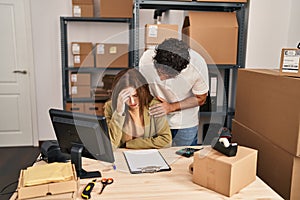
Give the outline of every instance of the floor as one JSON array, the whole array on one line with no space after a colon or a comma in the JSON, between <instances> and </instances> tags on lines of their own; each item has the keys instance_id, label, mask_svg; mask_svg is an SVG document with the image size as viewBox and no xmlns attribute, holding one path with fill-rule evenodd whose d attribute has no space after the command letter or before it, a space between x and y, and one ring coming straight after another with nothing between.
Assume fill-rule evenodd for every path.
<instances>
[{"instance_id":1,"label":"floor","mask_svg":"<svg viewBox=\"0 0 300 200\"><path fill-rule=\"evenodd\" d=\"M20 170L32 165L34 163L40 152L40 149L37 147L0 147L0 156L1 154L0 161L0 199L3 200L7 200L11 197L12 193L11 192L16 190L17 186L17 182L19 177ZM9 185L10 183L11 185L5 189L5 187ZM10 194L5 194L5 193L9 193ZM6 189L3 191L1 190Z\"/></svg>"}]
</instances>

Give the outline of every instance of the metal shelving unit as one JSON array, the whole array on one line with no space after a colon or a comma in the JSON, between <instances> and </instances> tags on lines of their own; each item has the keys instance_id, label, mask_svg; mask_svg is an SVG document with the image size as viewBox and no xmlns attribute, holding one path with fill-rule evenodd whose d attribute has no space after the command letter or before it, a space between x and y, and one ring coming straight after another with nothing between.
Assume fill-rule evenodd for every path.
<instances>
[{"instance_id":1,"label":"metal shelving unit","mask_svg":"<svg viewBox=\"0 0 300 200\"><path fill-rule=\"evenodd\" d=\"M210 113L205 112L203 116L208 116L211 114L219 114L223 115L225 113L226 117L225 124L227 127L231 127L231 120L234 115L235 106L235 102L237 70L239 68L245 68L245 62L246 46L248 13L247 8L247 3L218 2L210 2L188 1L174 1L170 0L166 1L152 0L135 0L134 9L134 20L133 22L134 34L133 34L135 38L133 42L134 48L134 66L138 67L139 59L139 13L141 9L152 9L175 10L199 11L224 12L236 12L239 26L238 46L237 65L217 65L218 70L224 70L224 84L226 100L223 106L225 110L221 112ZM209 69L212 66L208 66Z\"/></svg>"},{"instance_id":2,"label":"metal shelving unit","mask_svg":"<svg viewBox=\"0 0 300 200\"><path fill-rule=\"evenodd\" d=\"M96 100L92 98L70 98L69 93L69 72L85 72L96 73L102 71L106 69L101 68L97 68L94 66L81 68L75 67L69 65L68 38L68 26L69 22L82 22L87 23L91 22L114 23L128 23L128 30L133 30L133 19L129 18L101 18L97 17L93 18L79 17L60 17L61 42L62 74L62 83L63 99L63 103L64 109L67 102L93 102ZM132 31L129 31L129 50L128 48L129 54L129 66L133 66L133 44L134 36L132 35ZM120 70L124 68L109 68L109 70ZM108 98L97 98L97 100L104 101Z\"/></svg>"}]
</instances>

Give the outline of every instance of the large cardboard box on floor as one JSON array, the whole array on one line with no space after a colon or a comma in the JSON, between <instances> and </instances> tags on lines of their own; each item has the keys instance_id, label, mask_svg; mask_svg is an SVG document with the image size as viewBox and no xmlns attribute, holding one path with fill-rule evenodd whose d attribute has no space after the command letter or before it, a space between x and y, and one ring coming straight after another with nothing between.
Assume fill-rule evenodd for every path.
<instances>
[{"instance_id":1,"label":"large cardboard box on floor","mask_svg":"<svg viewBox=\"0 0 300 200\"><path fill-rule=\"evenodd\" d=\"M235 119L260 134L261 134L273 143L279 146L290 153L296 156L300 156L300 94L299 90L300 86L300 79L286 76L280 76L279 70L245 69L239 69L238 72L236 98L236 104Z\"/></svg>"},{"instance_id":2,"label":"large cardboard box on floor","mask_svg":"<svg viewBox=\"0 0 300 200\"><path fill-rule=\"evenodd\" d=\"M129 51L128 46L128 44L124 44L104 43L97 43L96 46L96 67L103 68L127 68L129 64L128 51Z\"/></svg>"},{"instance_id":3,"label":"large cardboard box on floor","mask_svg":"<svg viewBox=\"0 0 300 200\"><path fill-rule=\"evenodd\" d=\"M264 136L264 134L256 132L243 124L233 119L232 126L232 132L233 136L232 140L240 145L248 146L248 147L258 149L258 155L257 172L259 177L271 187L279 194L285 199L296 200L300 200L300 158L293 155L273 143Z\"/></svg>"},{"instance_id":4,"label":"large cardboard box on floor","mask_svg":"<svg viewBox=\"0 0 300 200\"><path fill-rule=\"evenodd\" d=\"M193 173L193 182L194 182L202 186L220 193L229 197L236 193L245 187L256 179L257 150L239 146L236 156L232 157L228 157L225 155L209 147L194 154ZM208 150L208 154L204 153Z\"/></svg>"},{"instance_id":5,"label":"large cardboard box on floor","mask_svg":"<svg viewBox=\"0 0 300 200\"><path fill-rule=\"evenodd\" d=\"M292 49L284 48L281 53L280 72L281 75L296 77L300 77L300 49Z\"/></svg>"},{"instance_id":6,"label":"large cardboard box on floor","mask_svg":"<svg viewBox=\"0 0 300 200\"><path fill-rule=\"evenodd\" d=\"M100 0L100 17L107 18L132 18L133 14L133 0Z\"/></svg>"},{"instance_id":7,"label":"large cardboard box on floor","mask_svg":"<svg viewBox=\"0 0 300 200\"><path fill-rule=\"evenodd\" d=\"M190 47L195 50L202 55L208 64L236 64L237 59L238 37L238 25L236 16L236 12L200 12L189 12L189 16L185 18L185 19L182 31L183 35L183 40L190 44Z\"/></svg>"},{"instance_id":8,"label":"large cardboard box on floor","mask_svg":"<svg viewBox=\"0 0 300 200\"><path fill-rule=\"evenodd\" d=\"M179 38L178 29L178 25L176 24L146 24L145 27L145 44L146 48L150 46L156 45L162 43L165 39L172 38Z\"/></svg>"}]
</instances>

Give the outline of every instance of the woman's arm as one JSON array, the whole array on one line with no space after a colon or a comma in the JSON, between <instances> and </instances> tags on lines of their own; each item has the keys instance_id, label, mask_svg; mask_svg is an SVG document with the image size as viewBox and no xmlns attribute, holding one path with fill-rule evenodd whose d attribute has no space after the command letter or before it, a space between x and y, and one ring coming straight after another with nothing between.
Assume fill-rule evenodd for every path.
<instances>
[{"instance_id":1,"label":"woman's arm","mask_svg":"<svg viewBox=\"0 0 300 200\"><path fill-rule=\"evenodd\" d=\"M112 105L111 107L112 102L111 101L107 101L105 104L104 109L104 114L106 118L106 121L108 126L111 143L114 145L112 146L118 147L120 146L122 137L122 133L123 125L125 120L125 116L123 116L112 110Z\"/></svg>"},{"instance_id":2,"label":"woman's arm","mask_svg":"<svg viewBox=\"0 0 300 200\"><path fill-rule=\"evenodd\" d=\"M126 142L126 148L139 148L144 149L155 148L159 148L170 147L172 142L172 137L168 122L166 116L158 117L149 116L148 111L147 109L145 112L144 110L144 122L146 126L151 126L147 128L144 130L149 132L144 134L150 136L147 138L137 138L133 140ZM152 101L152 105L154 103L158 103L158 101L154 100L156 101Z\"/></svg>"}]
</instances>

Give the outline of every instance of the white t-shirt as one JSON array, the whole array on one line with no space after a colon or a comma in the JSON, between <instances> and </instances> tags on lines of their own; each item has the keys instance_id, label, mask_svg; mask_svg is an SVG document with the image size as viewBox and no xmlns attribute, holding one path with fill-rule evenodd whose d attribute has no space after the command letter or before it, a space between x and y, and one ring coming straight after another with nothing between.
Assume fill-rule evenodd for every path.
<instances>
[{"instance_id":1,"label":"white t-shirt","mask_svg":"<svg viewBox=\"0 0 300 200\"><path fill-rule=\"evenodd\" d=\"M180 74L174 78L168 79L162 81L159 76L153 63L153 58L155 54L154 50L148 50L144 52L140 60L139 66L140 72L144 75L147 80L149 84L150 90L153 96L156 97L158 96L164 99L170 103L181 101L189 97L196 95L201 95L207 93L209 89L209 85L208 72L207 65L205 61L198 53L191 49L190 50L190 63L186 69L182 70ZM176 129L189 128L195 126L199 124L198 114L199 110L199 106L191 108L173 112L168 114L168 118L169 124L171 129Z\"/></svg>"}]
</instances>

